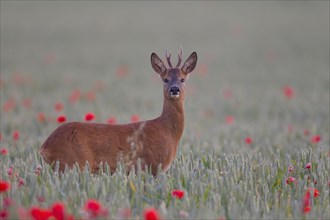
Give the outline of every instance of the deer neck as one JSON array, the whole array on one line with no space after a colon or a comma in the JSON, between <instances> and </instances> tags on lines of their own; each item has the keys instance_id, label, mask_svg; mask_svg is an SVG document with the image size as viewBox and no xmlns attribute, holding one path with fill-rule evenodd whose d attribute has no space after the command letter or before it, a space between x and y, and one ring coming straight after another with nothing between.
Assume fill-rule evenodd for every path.
<instances>
[{"instance_id":1,"label":"deer neck","mask_svg":"<svg viewBox=\"0 0 330 220\"><path fill-rule=\"evenodd\" d=\"M161 122L166 130L174 137L179 141L182 135L184 128L184 110L183 99L169 99L165 97L164 99L163 110L161 116L159 117Z\"/></svg>"}]
</instances>

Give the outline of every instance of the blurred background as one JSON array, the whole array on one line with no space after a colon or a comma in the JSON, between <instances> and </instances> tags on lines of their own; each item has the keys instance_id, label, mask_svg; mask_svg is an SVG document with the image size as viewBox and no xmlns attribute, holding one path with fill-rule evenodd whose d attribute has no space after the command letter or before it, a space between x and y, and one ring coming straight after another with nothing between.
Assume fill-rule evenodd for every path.
<instances>
[{"instance_id":1,"label":"blurred background","mask_svg":"<svg viewBox=\"0 0 330 220\"><path fill-rule=\"evenodd\" d=\"M185 105L186 117L186 127L184 139L192 139L222 145L225 151L235 151L230 142L233 138L237 143L241 137L248 135L260 140L260 145L270 142L276 144L276 134L290 126L322 134L323 141L329 144L329 1L233 1L179 1L161 2L143 1L114 2L98 1L1 1L1 131L5 136L17 128L25 132L25 136L38 136L42 141L58 125L55 118L60 114L65 114L69 121L82 121L86 112L95 112L97 122L106 122L109 117L114 117L118 123L129 123L132 115L136 115L142 120L158 117L162 109L162 84L150 66L150 53L155 52L164 59L166 48L172 53L172 62L176 64L177 52L182 44L184 60L195 50L198 55L198 63L187 84L188 92ZM40 112L55 122L41 126L36 118ZM63 103L64 109L60 113L53 107L58 102ZM17 104L12 112L5 108L12 101ZM262 141L266 134L271 140ZM25 104L30 107L17 107Z\"/></svg>"}]
</instances>

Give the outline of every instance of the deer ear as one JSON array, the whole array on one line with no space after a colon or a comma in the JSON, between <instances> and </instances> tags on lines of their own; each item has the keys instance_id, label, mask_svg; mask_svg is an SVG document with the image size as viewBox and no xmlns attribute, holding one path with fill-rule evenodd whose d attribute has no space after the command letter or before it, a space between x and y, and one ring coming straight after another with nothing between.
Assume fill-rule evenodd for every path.
<instances>
[{"instance_id":1,"label":"deer ear","mask_svg":"<svg viewBox=\"0 0 330 220\"><path fill-rule=\"evenodd\" d=\"M151 56L151 63L152 67L154 70L156 72L161 75L165 73L166 69L166 68L162 60L154 53L152 53Z\"/></svg>"},{"instance_id":2,"label":"deer ear","mask_svg":"<svg viewBox=\"0 0 330 220\"><path fill-rule=\"evenodd\" d=\"M185 62L181 69L185 74L188 74L193 71L196 65L197 61L197 53L195 52L193 52Z\"/></svg>"}]
</instances>

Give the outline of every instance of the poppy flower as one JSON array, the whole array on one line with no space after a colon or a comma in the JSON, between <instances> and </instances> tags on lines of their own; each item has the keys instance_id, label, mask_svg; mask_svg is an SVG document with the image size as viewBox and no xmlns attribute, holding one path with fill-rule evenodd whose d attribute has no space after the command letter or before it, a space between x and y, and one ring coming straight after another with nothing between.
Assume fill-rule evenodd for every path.
<instances>
[{"instance_id":1,"label":"poppy flower","mask_svg":"<svg viewBox=\"0 0 330 220\"><path fill-rule=\"evenodd\" d=\"M31 99L25 98L27 99L23 99L22 101L22 105L27 108L30 108L32 103Z\"/></svg>"},{"instance_id":2,"label":"poppy flower","mask_svg":"<svg viewBox=\"0 0 330 220\"><path fill-rule=\"evenodd\" d=\"M296 179L295 178L290 176L290 177L287 178L286 181L287 184L295 183L296 181Z\"/></svg>"},{"instance_id":3,"label":"poppy flower","mask_svg":"<svg viewBox=\"0 0 330 220\"><path fill-rule=\"evenodd\" d=\"M89 91L88 93L87 91L86 97L88 101L94 101L95 99L95 93L93 91Z\"/></svg>"},{"instance_id":4,"label":"poppy flower","mask_svg":"<svg viewBox=\"0 0 330 220\"><path fill-rule=\"evenodd\" d=\"M294 167L293 166L289 166L288 168L288 172L293 172L294 171Z\"/></svg>"},{"instance_id":5,"label":"poppy flower","mask_svg":"<svg viewBox=\"0 0 330 220\"><path fill-rule=\"evenodd\" d=\"M160 217L156 209L152 208L148 208L146 209L145 209L143 213L144 219L145 220L160 220Z\"/></svg>"},{"instance_id":6,"label":"poppy flower","mask_svg":"<svg viewBox=\"0 0 330 220\"><path fill-rule=\"evenodd\" d=\"M127 65L122 65L118 67L116 71L116 75L119 77L123 77L127 75L129 71L127 70L129 70Z\"/></svg>"},{"instance_id":7,"label":"poppy flower","mask_svg":"<svg viewBox=\"0 0 330 220\"><path fill-rule=\"evenodd\" d=\"M7 170L8 177L9 176L11 176L13 172L13 168L11 167L10 166Z\"/></svg>"},{"instance_id":8,"label":"poppy flower","mask_svg":"<svg viewBox=\"0 0 330 220\"><path fill-rule=\"evenodd\" d=\"M302 210L304 214L306 214L310 212L311 210L311 206L310 195L309 190L304 196L302 202L303 203L302 206Z\"/></svg>"},{"instance_id":9,"label":"poppy flower","mask_svg":"<svg viewBox=\"0 0 330 220\"><path fill-rule=\"evenodd\" d=\"M311 188L311 187L307 189L305 196L310 197L310 192L313 191L313 194L314 198L317 198L320 194L319 190L315 188Z\"/></svg>"},{"instance_id":10,"label":"poppy flower","mask_svg":"<svg viewBox=\"0 0 330 220\"><path fill-rule=\"evenodd\" d=\"M305 167L306 169L310 169L312 167L311 163L307 163Z\"/></svg>"},{"instance_id":11,"label":"poppy flower","mask_svg":"<svg viewBox=\"0 0 330 220\"><path fill-rule=\"evenodd\" d=\"M6 101L3 106L3 110L4 112L8 112L15 108L16 104L14 100L10 99L11 100Z\"/></svg>"},{"instance_id":12,"label":"poppy flower","mask_svg":"<svg viewBox=\"0 0 330 220\"><path fill-rule=\"evenodd\" d=\"M307 136L311 135L310 134L310 131L306 129L304 131L304 135Z\"/></svg>"},{"instance_id":13,"label":"poppy flower","mask_svg":"<svg viewBox=\"0 0 330 220\"><path fill-rule=\"evenodd\" d=\"M14 141L18 141L20 136L19 130L18 132L17 130L13 132L12 136Z\"/></svg>"},{"instance_id":14,"label":"poppy flower","mask_svg":"<svg viewBox=\"0 0 330 220\"><path fill-rule=\"evenodd\" d=\"M80 97L81 97L81 93L80 90L76 89L74 90L73 90L69 98L69 100L71 103L75 103L75 102L79 101Z\"/></svg>"},{"instance_id":15,"label":"poppy flower","mask_svg":"<svg viewBox=\"0 0 330 220\"><path fill-rule=\"evenodd\" d=\"M94 218L107 216L107 210L102 208L101 204L96 200L92 199L89 199L86 203L84 207L84 209L87 213L88 217Z\"/></svg>"},{"instance_id":16,"label":"poppy flower","mask_svg":"<svg viewBox=\"0 0 330 220\"><path fill-rule=\"evenodd\" d=\"M54 107L57 112L59 112L63 110L63 104L61 102L57 102Z\"/></svg>"},{"instance_id":17,"label":"poppy flower","mask_svg":"<svg viewBox=\"0 0 330 220\"><path fill-rule=\"evenodd\" d=\"M86 114L85 117L85 121L90 121L95 119L95 115L92 113L90 112Z\"/></svg>"},{"instance_id":18,"label":"poppy flower","mask_svg":"<svg viewBox=\"0 0 330 220\"><path fill-rule=\"evenodd\" d=\"M0 193L3 193L9 190L10 188L10 183L9 182L0 180Z\"/></svg>"},{"instance_id":19,"label":"poppy flower","mask_svg":"<svg viewBox=\"0 0 330 220\"><path fill-rule=\"evenodd\" d=\"M64 123L66 121L66 117L64 115L60 115L62 116L57 117L57 122L60 123Z\"/></svg>"},{"instance_id":20,"label":"poppy flower","mask_svg":"<svg viewBox=\"0 0 330 220\"><path fill-rule=\"evenodd\" d=\"M227 115L225 118L226 124L232 124L234 120L234 117L231 115Z\"/></svg>"},{"instance_id":21,"label":"poppy flower","mask_svg":"<svg viewBox=\"0 0 330 220\"><path fill-rule=\"evenodd\" d=\"M3 220L8 219L9 215L9 213L7 209L2 209L4 210L0 210L0 219L5 219Z\"/></svg>"},{"instance_id":22,"label":"poppy flower","mask_svg":"<svg viewBox=\"0 0 330 220\"><path fill-rule=\"evenodd\" d=\"M173 197L176 197L178 199L182 199L184 196L184 191L180 190L173 190L171 193Z\"/></svg>"},{"instance_id":23,"label":"poppy flower","mask_svg":"<svg viewBox=\"0 0 330 220\"><path fill-rule=\"evenodd\" d=\"M131 122L133 122L134 123L139 121L140 119L140 117L139 116L135 114L136 115L132 115L131 118Z\"/></svg>"},{"instance_id":24,"label":"poppy flower","mask_svg":"<svg viewBox=\"0 0 330 220\"><path fill-rule=\"evenodd\" d=\"M42 209L37 207L33 207L30 209L30 213L34 220L46 220L50 218L53 214L51 210L47 209Z\"/></svg>"},{"instance_id":25,"label":"poppy flower","mask_svg":"<svg viewBox=\"0 0 330 220\"><path fill-rule=\"evenodd\" d=\"M20 187L24 185L25 185L25 183L24 179L20 177L18 183L18 187Z\"/></svg>"},{"instance_id":26,"label":"poppy flower","mask_svg":"<svg viewBox=\"0 0 330 220\"><path fill-rule=\"evenodd\" d=\"M198 65L196 72L197 70L197 74L204 76L208 74L208 65L204 63L205 64L202 64Z\"/></svg>"},{"instance_id":27,"label":"poppy flower","mask_svg":"<svg viewBox=\"0 0 330 220\"><path fill-rule=\"evenodd\" d=\"M57 220L64 220L65 218L65 208L63 203L59 202L53 204L51 210L52 210L52 214L55 218Z\"/></svg>"},{"instance_id":28,"label":"poppy flower","mask_svg":"<svg viewBox=\"0 0 330 220\"><path fill-rule=\"evenodd\" d=\"M288 86L284 86L283 88L283 92L284 96L288 98L289 99L293 98L294 94L294 91L292 87Z\"/></svg>"},{"instance_id":29,"label":"poppy flower","mask_svg":"<svg viewBox=\"0 0 330 220\"><path fill-rule=\"evenodd\" d=\"M320 142L321 141L321 137L319 135L315 135L311 137L311 142L315 144Z\"/></svg>"},{"instance_id":30,"label":"poppy flower","mask_svg":"<svg viewBox=\"0 0 330 220\"><path fill-rule=\"evenodd\" d=\"M303 208L303 213L306 214L310 212L311 210L311 206L309 203L307 206L306 204Z\"/></svg>"},{"instance_id":31,"label":"poppy flower","mask_svg":"<svg viewBox=\"0 0 330 220\"><path fill-rule=\"evenodd\" d=\"M253 141L251 137L246 137L245 139L245 143L249 145L252 144Z\"/></svg>"},{"instance_id":32,"label":"poppy flower","mask_svg":"<svg viewBox=\"0 0 330 220\"><path fill-rule=\"evenodd\" d=\"M8 150L6 148L2 148L1 151L1 155L7 155L8 154Z\"/></svg>"},{"instance_id":33,"label":"poppy flower","mask_svg":"<svg viewBox=\"0 0 330 220\"><path fill-rule=\"evenodd\" d=\"M116 124L117 122L115 117L110 117L107 121L108 124Z\"/></svg>"},{"instance_id":34,"label":"poppy flower","mask_svg":"<svg viewBox=\"0 0 330 220\"><path fill-rule=\"evenodd\" d=\"M42 123L46 122L46 117L44 113L45 112L39 112L37 116L37 120Z\"/></svg>"}]
</instances>

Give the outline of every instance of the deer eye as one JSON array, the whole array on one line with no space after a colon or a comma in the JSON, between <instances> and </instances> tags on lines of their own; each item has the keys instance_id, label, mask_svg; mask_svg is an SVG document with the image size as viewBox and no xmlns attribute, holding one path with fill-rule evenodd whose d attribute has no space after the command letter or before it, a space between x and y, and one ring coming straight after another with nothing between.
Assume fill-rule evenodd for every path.
<instances>
[{"instance_id":1,"label":"deer eye","mask_svg":"<svg viewBox=\"0 0 330 220\"><path fill-rule=\"evenodd\" d=\"M168 83L170 81L168 79L164 79L164 83Z\"/></svg>"},{"instance_id":2,"label":"deer eye","mask_svg":"<svg viewBox=\"0 0 330 220\"><path fill-rule=\"evenodd\" d=\"M184 81L185 83L185 79L184 79L179 80L183 83Z\"/></svg>"}]
</instances>

